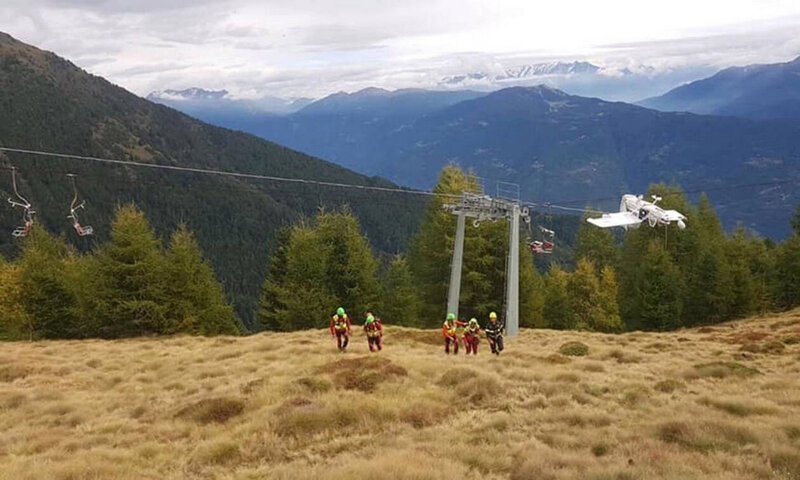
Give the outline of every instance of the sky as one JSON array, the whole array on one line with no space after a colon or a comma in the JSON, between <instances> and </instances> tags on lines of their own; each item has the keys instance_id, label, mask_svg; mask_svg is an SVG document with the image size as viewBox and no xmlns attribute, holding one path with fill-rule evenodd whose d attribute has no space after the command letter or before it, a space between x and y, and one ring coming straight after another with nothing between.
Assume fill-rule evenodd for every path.
<instances>
[{"instance_id":1,"label":"sky","mask_svg":"<svg viewBox=\"0 0 800 480\"><path fill-rule=\"evenodd\" d=\"M143 96L154 90L189 88L226 89L237 98L254 98L269 95L285 97L317 97L336 91L352 91L369 86L435 88L444 76L481 71L492 71L538 62L586 60L613 71L623 68L652 67L653 74L678 70L788 61L800 55L800 0L483 0L1 0L0 5L0 29L25 42L61 55L83 68Z\"/></svg>"}]
</instances>

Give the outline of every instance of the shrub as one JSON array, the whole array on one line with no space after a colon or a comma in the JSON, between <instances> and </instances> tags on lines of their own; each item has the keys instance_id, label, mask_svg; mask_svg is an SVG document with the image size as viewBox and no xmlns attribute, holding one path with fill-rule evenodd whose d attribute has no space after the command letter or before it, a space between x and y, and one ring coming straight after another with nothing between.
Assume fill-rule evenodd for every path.
<instances>
[{"instance_id":1,"label":"shrub","mask_svg":"<svg viewBox=\"0 0 800 480\"><path fill-rule=\"evenodd\" d=\"M559 349L559 353L568 356L585 356L588 354L589 350L588 346L580 342L574 341L573 341L562 344Z\"/></svg>"},{"instance_id":2,"label":"shrub","mask_svg":"<svg viewBox=\"0 0 800 480\"><path fill-rule=\"evenodd\" d=\"M176 417L194 421L201 424L216 423L224 423L232 418L241 414L244 409L244 403L238 399L224 398L217 398L205 399L187 406L180 410L176 415Z\"/></svg>"},{"instance_id":3,"label":"shrub","mask_svg":"<svg viewBox=\"0 0 800 480\"><path fill-rule=\"evenodd\" d=\"M595 444L591 449L592 453L597 457L599 457L603 456L607 454L609 450L609 447L605 444Z\"/></svg>"}]
</instances>

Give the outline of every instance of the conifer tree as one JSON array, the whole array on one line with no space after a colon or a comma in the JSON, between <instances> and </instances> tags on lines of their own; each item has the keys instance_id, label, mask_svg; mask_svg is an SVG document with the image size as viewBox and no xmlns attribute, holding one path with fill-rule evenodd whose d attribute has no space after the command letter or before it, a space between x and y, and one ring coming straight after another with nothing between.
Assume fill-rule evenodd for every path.
<instances>
[{"instance_id":1,"label":"conifer tree","mask_svg":"<svg viewBox=\"0 0 800 480\"><path fill-rule=\"evenodd\" d=\"M560 329L572 329L576 327L575 317L573 313L572 304L572 300L569 295L569 279L570 275L562 269L555 263L549 271L545 278L545 300L543 312L544 322L547 328Z\"/></svg>"},{"instance_id":2,"label":"conifer tree","mask_svg":"<svg viewBox=\"0 0 800 480\"><path fill-rule=\"evenodd\" d=\"M132 205L119 207L112 227L110 243L104 245L97 255L96 289L98 300L96 307L101 325L99 335L111 338L164 333L171 328L167 321L168 308L165 293L164 259L159 242L142 212Z\"/></svg>"},{"instance_id":3,"label":"conifer tree","mask_svg":"<svg viewBox=\"0 0 800 480\"><path fill-rule=\"evenodd\" d=\"M481 189L472 178L454 165L448 165L442 171L434 191L441 195L432 199L417 235L412 239L408 258L409 264L422 296L424 326L438 326L445 314L450 276L450 269L455 239L456 217L442 209L445 200L452 200L444 195L460 195L463 191L480 193ZM495 222L484 222L477 228L466 226L459 310L465 317L472 316L485 319L491 311L501 312L504 303L508 248L508 221L502 220ZM526 246L521 245L519 270L520 325L535 324L541 302L537 304L535 293L537 279L533 270L533 259Z\"/></svg>"},{"instance_id":4,"label":"conifer tree","mask_svg":"<svg viewBox=\"0 0 800 480\"><path fill-rule=\"evenodd\" d=\"M586 214L583 218L578 230L574 250L576 260L585 259L591 260L599 273L605 266L615 266L617 262L617 250L612 232L608 229L598 228L585 220L590 217Z\"/></svg>"},{"instance_id":5,"label":"conifer tree","mask_svg":"<svg viewBox=\"0 0 800 480\"><path fill-rule=\"evenodd\" d=\"M68 253L65 244L51 236L41 226L32 230L26 238L22 256L20 261L22 294L20 298L24 310L33 322L33 336L40 338L79 338L82 334L76 313L77 299L66 272L65 259Z\"/></svg>"},{"instance_id":6,"label":"conifer tree","mask_svg":"<svg viewBox=\"0 0 800 480\"><path fill-rule=\"evenodd\" d=\"M277 319L281 331L326 327L329 319L335 309L340 305L329 284L328 275L330 269L331 255L312 226L301 224L292 228L287 255L287 271L283 284L280 289L278 301L286 307L285 314Z\"/></svg>"},{"instance_id":7,"label":"conifer tree","mask_svg":"<svg viewBox=\"0 0 800 480\"><path fill-rule=\"evenodd\" d=\"M337 305L329 305L328 309L332 312L340 305L345 305L350 311L351 318L361 317L367 309L377 309L381 291L381 286L377 279L378 264L367 239L361 230L358 220L349 210L338 212L321 212L315 219L315 230L328 257L325 282L336 300Z\"/></svg>"},{"instance_id":8,"label":"conifer tree","mask_svg":"<svg viewBox=\"0 0 800 480\"><path fill-rule=\"evenodd\" d=\"M589 260L583 258L578 261L575 271L570 274L567 284L567 294L570 300L573 318L570 322L575 328L583 330L595 330L596 325L602 321L598 318L604 313L599 308L600 286L595 271L595 265Z\"/></svg>"},{"instance_id":9,"label":"conifer tree","mask_svg":"<svg viewBox=\"0 0 800 480\"><path fill-rule=\"evenodd\" d=\"M403 256L395 255L386 273L384 306L380 313L383 320L390 323L413 327L422 327L421 308L421 304L417 287L407 261Z\"/></svg>"},{"instance_id":10,"label":"conifer tree","mask_svg":"<svg viewBox=\"0 0 800 480\"><path fill-rule=\"evenodd\" d=\"M33 320L24 307L22 301L23 292L22 269L19 264L6 262L0 255L0 340L12 340L33 339L34 330Z\"/></svg>"},{"instance_id":11,"label":"conifer tree","mask_svg":"<svg viewBox=\"0 0 800 480\"><path fill-rule=\"evenodd\" d=\"M427 327L439 326L445 313L450 273L450 266L455 238L456 220L454 216L444 211L443 206L448 195L457 195L465 191L478 191L477 185L471 185L469 179L457 166L448 165L443 168L433 192L438 194L431 199L418 232L410 242L408 261L413 274L420 287L423 305L422 313L423 323ZM473 237L476 229L467 228L466 236ZM466 277L469 273L465 264L461 276ZM469 240L465 238L465 253Z\"/></svg>"},{"instance_id":12,"label":"conifer tree","mask_svg":"<svg viewBox=\"0 0 800 480\"><path fill-rule=\"evenodd\" d=\"M634 290L642 327L651 330L668 330L677 328L681 326L681 314L683 306L682 296L683 288L682 279L679 271L666 251L658 241L654 240L650 242L642 259L643 266L640 285Z\"/></svg>"},{"instance_id":13,"label":"conifer tree","mask_svg":"<svg viewBox=\"0 0 800 480\"><path fill-rule=\"evenodd\" d=\"M800 305L800 235L795 234L779 246L777 253L776 276L776 298L777 306L784 309L788 309Z\"/></svg>"},{"instance_id":14,"label":"conifer tree","mask_svg":"<svg viewBox=\"0 0 800 480\"><path fill-rule=\"evenodd\" d=\"M361 232L357 219L348 211L338 212L327 212L321 211L312 222L303 222L291 228L285 238L285 246L276 250L270 264L270 275L265 283L262 293L262 317L270 328L286 331L308 328L319 328L327 326L330 317L339 305L345 307L354 322L358 322L362 313L368 309L377 309L381 291L381 287L377 279L377 262L366 238Z\"/></svg>"},{"instance_id":15,"label":"conifer tree","mask_svg":"<svg viewBox=\"0 0 800 480\"><path fill-rule=\"evenodd\" d=\"M282 300L288 294L284 291L287 272L288 252L292 229L283 227L277 234L267 270L267 276L264 283L260 300L258 316L262 326L265 330L277 331L281 330L281 319L285 317L287 308Z\"/></svg>"},{"instance_id":16,"label":"conifer tree","mask_svg":"<svg viewBox=\"0 0 800 480\"><path fill-rule=\"evenodd\" d=\"M598 301L600 310L602 314L601 322L596 326L596 330L606 332L617 332L625 329L619 313L618 296L618 287L615 270L610 266L606 266L602 268L600 275L600 289Z\"/></svg>"},{"instance_id":17,"label":"conifer tree","mask_svg":"<svg viewBox=\"0 0 800 480\"><path fill-rule=\"evenodd\" d=\"M212 268L203 260L199 245L192 234L185 225L181 225L172 235L169 249L166 254L165 271L166 290L169 310L167 314L169 319L168 327L164 333L178 332L205 335L214 335L219 334L236 335L242 333L242 327L235 315L232 306L226 301L222 287L216 279Z\"/></svg>"},{"instance_id":18,"label":"conifer tree","mask_svg":"<svg viewBox=\"0 0 800 480\"><path fill-rule=\"evenodd\" d=\"M519 322L520 326L530 328L544 326L545 284L543 277L534 266L533 254L524 241L520 248L519 293L519 313L520 317Z\"/></svg>"}]
</instances>

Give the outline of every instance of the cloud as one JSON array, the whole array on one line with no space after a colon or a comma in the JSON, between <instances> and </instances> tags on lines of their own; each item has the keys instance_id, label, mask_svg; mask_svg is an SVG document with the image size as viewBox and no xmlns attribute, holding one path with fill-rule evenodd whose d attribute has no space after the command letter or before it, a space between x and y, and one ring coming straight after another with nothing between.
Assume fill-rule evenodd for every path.
<instances>
[{"instance_id":1,"label":"cloud","mask_svg":"<svg viewBox=\"0 0 800 480\"><path fill-rule=\"evenodd\" d=\"M0 28L25 41L54 52L143 96L155 89L198 87L230 90L233 95L320 96L334 91L376 86L392 88L433 86L444 76L553 60L585 60L621 68L645 64L668 70L700 65L722 66L763 61L780 61L800 55L800 4L794 0L728 0L723 8L694 0L646 1L633 0L533 2L529 0L368 0L38 0L4 0L0 5Z\"/></svg>"}]
</instances>

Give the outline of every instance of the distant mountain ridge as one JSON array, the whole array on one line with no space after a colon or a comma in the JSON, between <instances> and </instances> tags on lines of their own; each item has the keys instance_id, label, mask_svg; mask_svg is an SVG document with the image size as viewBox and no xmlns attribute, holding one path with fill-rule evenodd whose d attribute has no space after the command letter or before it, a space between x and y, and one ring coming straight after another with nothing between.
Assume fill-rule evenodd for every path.
<instances>
[{"instance_id":1,"label":"distant mountain ridge","mask_svg":"<svg viewBox=\"0 0 800 480\"><path fill-rule=\"evenodd\" d=\"M640 101L640 105L664 111L683 111L702 114L726 115L756 119L800 119L800 57L786 63L755 65L727 68L710 77L678 87L660 96Z\"/></svg>"},{"instance_id":2,"label":"distant mountain ridge","mask_svg":"<svg viewBox=\"0 0 800 480\"><path fill-rule=\"evenodd\" d=\"M521 184L523 197L540 202L608 198L603 207L614 209L620 193L644 191L650 181L676 182L689 189L709 189L728 228L738 222L765 234L780 237L788 232L788 219L800 198L793 185L747 189L727 189L732 185L800 179L800 124L789 122L765 124L742 119L660 112L629 104L577 96L543 85L535 87L512 87L467 100L413 117L387 120L379 112L361 111L358 115L302 112L268 120L252 133L372 175L384 176L402 184L428 188L442 165L453 161L486 177Z\"/></svg>"},{"instance_id":3,"label":"distant mountain ridge","mask_svg":"<svg viewBox=\"0 0 800 480\"><path fill-rule=\"evenodd\" d=\"M264 96L252 99L245 99L231 98L229 90L209 90L198 87L191 87L183 90L171 89L151 92L146 98L150 101L172 107L199 118L210 115L223 115L229 117L240 115L251 116L265 114L287 114L295 112L310 104L313 100L306 98L285 99L273 96Z\"/></svg>"}]
</instances>

